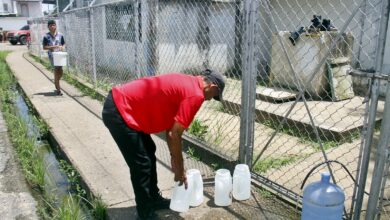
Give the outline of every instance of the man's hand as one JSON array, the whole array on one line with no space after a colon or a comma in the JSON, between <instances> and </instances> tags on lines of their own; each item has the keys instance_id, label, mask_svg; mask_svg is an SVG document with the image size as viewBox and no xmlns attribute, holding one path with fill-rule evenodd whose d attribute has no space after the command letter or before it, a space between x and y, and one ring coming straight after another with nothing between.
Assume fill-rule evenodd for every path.
<instances>
[{"instance_id":1,"label":"man's hand","mask_svg":"<svg viewBox=\"0 0 390 220\"><path fill-rule=\"evenodd\" d=\"M188 187L187 177L186 176L185 171L181 172L175 172L174 182L175 180L175 182L179 181L179 186L181 186L184 182L185 189L189 188Z\"/></svg>"},{"instance_id":2,"label":"man's hand","mask_svg":"<svg viewBox=\"0 0 390 220\"><path fill-rule=\"evenodd\" d=\"M54 48L60 51L63 51L64 47L61 45L55 45Z\"/></svg>"},{"instance_id":3,"label":"man's hand","mask_svg":"<svg viewBox=\"0 0 390 220\"><path fill-rule=\"evenodd\" d=\"M184 128L180 123L176 122L175 122L171 129L167 131L167 141L168 145L171 155L171 163L172 171L173 171L175 175L174 179L175 181L179 181L179 185L185 184L185 188L187 189L188 185L184 168L182 153L182 145L181 141L182 141L181 137L183 133L184 129Z\"/></svg>"}]
</instances>

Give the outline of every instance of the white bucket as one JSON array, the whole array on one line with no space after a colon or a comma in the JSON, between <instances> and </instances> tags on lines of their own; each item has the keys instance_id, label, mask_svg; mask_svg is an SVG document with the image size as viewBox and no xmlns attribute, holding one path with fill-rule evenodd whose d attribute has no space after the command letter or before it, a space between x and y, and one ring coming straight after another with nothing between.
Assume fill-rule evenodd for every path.
<instances>
[{"instance_id":1,"label":"white bucket","mask_svg":"<svg viewBox=\"0 0 390 220\"><path fill-rule=\"evenodd\" d=\"M233 197L237 200L246 200L250 198L251 177L250 174L249 167L245 164L237 164L235 168L233 176Z\"/></svg>"},{"instance_id":2,"label":"white bucket","mask_svg":"<svg viewBox=\"0 0 390 220\"><path fill-rule=\"evenodd\" d=\"M229 170L225 169L220 169L216 171L215 182L215 186L214 201L217 206L228 206L231 204L232 200L231 192L232 190L232 178Z\"/></svg>"},{"instance_id":3,"label":"white bucket","mask_svg":"<svg viewBox=\"0 0 390 220\"><path fill-rule=\"evenodd\" d=\"M67 52L55 52L51 53L53 54L53 65L56 66L67 66L67 54L68 56Z\"/></svg>"},{"instance_id":4,"label":"white bucket","mask_svg":"<svg viewBox=\"0 0 390 220\"><path fill-rule=\"evenodd\" d=\"M191 192L189 204L190 206L195 207L200 205L203 203L204 197L203 190L204 190L203 186L203 182L200 171L197 169L189 169L191 170L187 170L187 176L193 180L193 181L191 184Z\"/></svg>"}]
</instances>

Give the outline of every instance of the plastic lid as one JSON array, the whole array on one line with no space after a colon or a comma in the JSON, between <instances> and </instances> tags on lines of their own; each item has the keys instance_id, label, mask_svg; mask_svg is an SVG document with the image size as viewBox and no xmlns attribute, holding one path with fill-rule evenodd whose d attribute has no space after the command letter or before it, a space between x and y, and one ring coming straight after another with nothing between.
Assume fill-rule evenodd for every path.
<instances>
[{"instance_id":1,"label":"plastic lid","mask_svg":"<svg viewBox=\"0 0 390 220\"><path fill-rule=\"evenodd\" d=\"M249 169L248 165L244 164L237 164L235 167L236 170L245 171L249 171Z\"/></svg>"},{"instance_id":2,"label":"plastic lid","mask_svg":"<svg viewBox=\"0 0 390 220\"><path fill-rule=\"evenodd\" d=\"M216 175L221 176L230 176L230 171L227 169L219 169L218 171L217 169Z\"/></svg>"}]
</instances>

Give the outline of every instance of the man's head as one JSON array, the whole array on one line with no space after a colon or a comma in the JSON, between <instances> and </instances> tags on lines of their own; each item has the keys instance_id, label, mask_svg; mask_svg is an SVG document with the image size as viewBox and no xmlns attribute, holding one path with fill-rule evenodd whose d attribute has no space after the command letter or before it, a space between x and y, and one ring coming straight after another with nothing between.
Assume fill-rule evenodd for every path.
<instances>
[{"instance_id":1,"label":"man's head","mask_svg":"<svg viewBox=\"0 0 390 220\"><path fill-rule=\"evenodd\" d=\"M206 99L210 100L208 99L214 98L215 100L222 101L222 96L225 85L225 81L222 75L219 73L215 71L208 69L206 69L202 74L207 84L205 90L206 95Z\"/></svg>"},{"instance_id":2,"label":"man's head","mask_svg":"<svg viewBox=\"0 0 390 220\"><path fill-rule=\"evenodd\" d=\"M48 27L51 32L55 32L56 28L56 24L55 20L49 20L48 23Z\"/></svg>"}]
</instances>

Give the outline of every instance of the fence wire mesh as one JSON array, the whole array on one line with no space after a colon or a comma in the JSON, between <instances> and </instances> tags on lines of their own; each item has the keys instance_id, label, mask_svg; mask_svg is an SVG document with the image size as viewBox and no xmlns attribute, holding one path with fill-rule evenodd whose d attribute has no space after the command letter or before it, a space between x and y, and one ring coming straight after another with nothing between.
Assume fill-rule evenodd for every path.
<instances>
[{"instance_id":1,"label":"fence wire mesh","mask_svg":"<svg viewBox=\"0 0 390 220\"><path fill-rule=\"evenodd\" d=\"M254 141L250 149L253 175L256 179L298 203L301 199L303 181L311 169L316 168L308 177L306 185L319 179L319 172L329 170L333 174L334 180L346 193L345 214L351 214L357 186L353 179L360 173L362 145L367 127L367 117L371 86L370 79L350 73L356 69L371 73L376 71L377 48L382 7L385 1L379 0L314 1L260 0L245 1L229 0L189 1L158 0L152 1L125 1L105 3L96 1L95 6L78 9L73 4L71 10L61 13L59 19L59 30L64 33L71 70L90 79L94 84L105 88L141 77L174 72L197 74L208 68L221 72L227 78L223 103L212 101L204 104L186 134L216 152L233 161L239 160L239 147L243 147L242 131L243 100L249 94L243 93L243 77L255 74L255 96L253 112L254 129L252 135ZM42 55L41 39L47 28L45 19L33 19L32 24L32 43L29 51ZM376 121L380 121L384 107L384 102L379 100ZM255 68L247 72L248 58ZM384 187L383 197L389 198L388 187ZM384 199L382 215L387 216L386 203ZM385 84L381 83L379 91L383 94Z\"/></svg>"}]
</instances>

